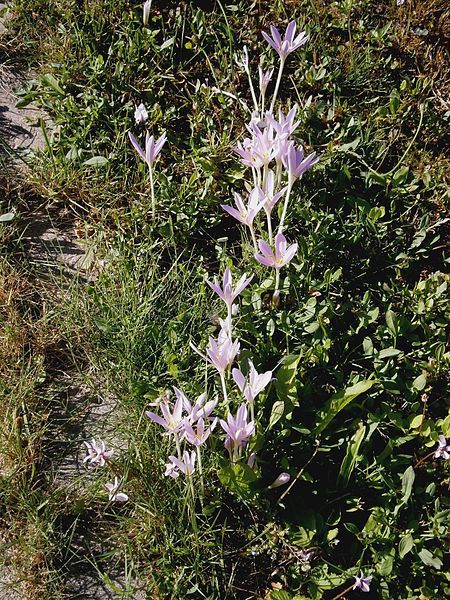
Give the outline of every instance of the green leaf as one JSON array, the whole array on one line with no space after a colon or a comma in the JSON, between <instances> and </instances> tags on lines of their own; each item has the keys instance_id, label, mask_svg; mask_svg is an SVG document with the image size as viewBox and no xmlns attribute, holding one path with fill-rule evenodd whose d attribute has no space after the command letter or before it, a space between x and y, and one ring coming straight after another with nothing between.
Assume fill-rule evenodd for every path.
<instances>
[{"instance_id":1,"label":"green leaf","mask_svg":"<svg viewBox=\"0 0 450 600\"><path fill-rule=\"evenodd\" d=\"M83 162L83 165L87 166L91 166L100 167L107 165L109 161L108 158L101 156L95 156Z\"/></svg>"},{"instance_id":2,"label":"green leaf","mask_svg":"<svg viewBox=\"0 0 450 600\"><path fill-rule=\"evenodd\" d=\"M296 380L298 367L301 355L289 355L282 360L282 365L278 370L275 385L275 389L278 399L273 406L269 424L269 429L271 428L284 416L290 415L294 407L298 404Z\"/></svg>"},{"instance_id":3,"label":"green leaf","mask_svg":"<svg viewBox=\"0 0 450 600\"><path fill-rule=\"evenodd\" d=\"M348 445L346 454L342 462L338 478L338 486L342 487L346 487L359 457L359 450L366 433L366 427L362 424L351 439Z\"/></svg>"},{"instance_id":4,"label":"green leaf","mask_svg":"<svg viewBox=\"0 0 450 600\"><path fill-rule=\"evenodd\" d=\"M410 552L414 545L414 540L411 534L406 534L406 535L402 537L399 543L398 550L400 558L402 558L409 552Z\"/></svg>"},{"instance_id":5,"label":"green leaf","mask_svg":"<svg viewBox=\"0 0 450 600\"><path fill-rule=\"evenodd\" d=\"M269 430L280 420L284 413L284 402L282 401L277 401L273 404L268 428Z\"/></svg>"},{"instance_id":6,"label":"green leaf","mask_svg":"<svg viewBox=\"0 0 450 600\"><path fill-rule=\"evenodd\" d=\"M363 380L347 388L336 393L329 399L321 413L322 420L316 427L314 431L316 435L324 430L339 412L358 396L367 391L374 385L375 381L373 380Z\"/></svg>"},{"instance_id":7,"label":"green leaf","mask_svg":"<svg viewBox=\"0 0 450 600\"><path fill-rule=\"evenodd\" d=\"M415 390L421 391L426 387L427 379L425 374L421 374L413 381L412 386Z\"/></svg>"},{"instance_id":8,"label":"green leaf","mask_svg":"<svg viewBox=\"0 0 450 600\"><path fill-rule=\"evenodd\" d=\"M395 314L392 310L388 310L386 313L386 323L389 330L394 336L398 336L398 325L397 318Z\"/></svg>"},{"instance_id":9,"label":"green leaf","mask_svg":"<svg viewBox=\"0 0 450 600\"><path fill-rule=\"evenodd\" d=\"M4 223L9 222L13 220L15 216L15 212L11 211L12 212L5 213L0 215L0 223Z\"/></svg>"},{"instance_id":10,"label":"green leaf","mask_svg":"<svg viewBox=\"0 0 450 600\"><path fill-rule=\"evenodd\" d=\"M226 461L222 466L218 472L218 476L221 483L232 492L235 493L244 499L250 499L255 495L255 491L251 485L253 483L257 480L257 476L253 470L246 464L239 463L234 465Z\"/></svg>"},{"instance_id":11,"label":"green leaf","mask_svg":"<svg viewBox=\"0 0 450 600\"><path fill-rule=\"evenodd\" d=\"M172 46L174 44L175 40L175 36L169 38L165 41L163 43L160 48L161 51Z\"/></svg>"},{"instance_id":12,"label":"green leaf","mask_svg":"<svg viewBox=\"0 0 450 600\"><path fill-rule=\"evenodd\" d=\"M413 484L415 479L415 473L413 467L409 466L404 473L402 477L402 492L403 496L402 499L402 503L407 503L411 495L412 491Z\"/></svg>"},{"instance_id":13,"label":"green leaf","mask_svg":"<svg viewBox=\"0 0 450 600\"><path fill-rule=\"evenodd\" d=\"M401 354L401 351L392 347L379 351L378 357L379 359L383 359L393 357L398 355Z\"/></svg>"},{"instance_id":14,"label":"green leaf","mask_svg":"<svg viewBox=\"0 0 450 600\"><path fill-rule=\"evenodd\" d=\"M61 88L59 83L55 77L51 74L44 74L46 75L42 75L39 79L41 83L51 88L60 95L64 96L65 94L64 90Z\"/></svg>"},{"instance_id":15,"label":"green leaf","mask_svg":"<svg viewBox=\"0 0 450 600\"><path fill-rule=\"evenodd\" d=\"M377 572L383 577L389 576L391 574L393 567L394 558L389 555L384 557L382 561L377 565Z\"/></svg>"},{"instance_id":16,"label":"green leaf","mask_svg":"<svg viewBox=\"0 0 450 600\"><path fill-rule=\"evenodd\" d=\"M434 556L431 552L424 548L419 552L419 556L425 565L433 567L439 570L442 566L442 561L438 558Z\"/></svg>"}]
</instances>

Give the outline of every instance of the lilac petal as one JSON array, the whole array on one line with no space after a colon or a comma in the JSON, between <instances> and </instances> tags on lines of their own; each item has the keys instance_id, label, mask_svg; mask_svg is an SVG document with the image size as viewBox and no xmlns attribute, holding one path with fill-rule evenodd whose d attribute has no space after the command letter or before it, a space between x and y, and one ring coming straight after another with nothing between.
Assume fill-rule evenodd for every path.
<instances>
[{"instance_id":1,"label":"lilac petal","mask_svg":"<svg viewBox=\"0 0 450 600\"><path fill-rule=\"evenodd\" d=\"M120 492L114 495L114 500L120 502L125 502L129 500L129 499L128 495L123 492Z\"/></svg>"},{"instance_id":2,"label":"lilac petal","mask_svg":"<svg viewBox=\"0 0 450 600\"><path fill-rule=\"evenodd\" d=\"M266 258L271 260L275 260L275 256L269 244L263 240L259 240L258 242L258 246L261 252Z\"/></svg>"},{"instance_id":3,"label":"lilac petal","mask_svg":"<svg viewBox=\"0 0 450 600\"><path fill-rule=\"evenodd\" d=\"M134 135L130 132L128 132L129 138L133 146L138 153L145 162L146 160L146 156L143 150L140 146L137 140Z\"/></svg>"},{"instance_id":4,"label":"lilac petal","mask_svg":"<svg viewBox=\"0 0 450 600\"><path fill-rule=\"evenodd\" d=\"M273 25L271 25L270 28L272 36L273 39L278 46L280 46L282 41L281 36L277 28Z\"/></svg>"},{"instance_id":5,"label":"lilac petal","mask_svg":"<svg viewBox=\"0 0 450 600\"><path fill-rule=\"evenodd\" d=\"M284 263L286 264L291 261L294 256L296 253L298 248L298 244L296 243L290 246L287 250L284 255Z\"/></svg>"},{"instance_id":6,"label":"lilac petal","mask_svg":"<svg viewBox=\"0 0 450 600\"><path fill-rule=\"evenodd\" d=\"M272 48L278 52L278 47L276 44L268 34L264 32L262 32L262 35L265 40Z\"/></svg>"},{"instance_id":7,"label":"lilac petal","mask_svg":"<svg viewBox=\"0 0 450 600\"><path fill-rule=\"evenodd\" d=\"M246 379L245 377L239 369L235 368L232 371L232 375L235 382L239 388L241 392L242 392L245 386Z\"/></svg>"},{"instance_id":8,"label":"lilac petal","mask_svg":"<svg viewBox=\"0 0 450 600\"><path fill-rule=\"evenodd\" d=\"M221 205L222 209L224 210L241 223L246 224L246 219L244 219L238 211L232 207L225 205Z\"/></svg>"},{"instance_id":9,"label":"lilac petal","mask_svg":"<svg viewBox=\"0 0 450 600\"><path fill-rule=\"evenodd\" d=\"M146 411L146 416L155 422L162 426L166 428L166 421L162 418L154 413L149 411Z\"/></svg>"},{"instance_id":10,"label":"lilac petal","mask_svg":"<svg viewBox=\"0 0 450 600\"><path fill-rule=\"evenodd\" d=\"M285 40L289 41L292 44L295 35L296 29L296 24L294 20L288 24L285 34Z\"/></svg>"},{"instance_id":11,"label":"lilac petal","mask_svg":"<svg viewBox=\"0 0 450 600\"><path fill-rule=\"evenodd\" d=\"M274 259L269 259L260 255L256 253L255 254L255 259L261 264L268 267L273 267L275 262Z\"/></svg>"}]
</instances>

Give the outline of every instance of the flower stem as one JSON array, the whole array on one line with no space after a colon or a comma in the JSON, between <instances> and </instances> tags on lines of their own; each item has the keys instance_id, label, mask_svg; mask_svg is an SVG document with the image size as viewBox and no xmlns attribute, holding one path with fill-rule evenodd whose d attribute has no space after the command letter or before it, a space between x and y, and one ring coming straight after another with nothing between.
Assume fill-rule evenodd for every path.
<instances>
[{"instance_id":1,"label":"flower stem","mask_svg":"<svg viewBox=\"0 0 450 600\"><path fill-rule=\"evenodd\" d=\"M249 226L251 234L254 247L255 252L259 251L258 250L257 242L254 229L253 226Z\"/></svg>"},{"instance_id":2,"label":"flower stem","mask_svg":"<svg viewBox=\"0 0 450 600\"><path fill-rule=\"evenodd\" d=\"M280 222L278 229L278 233L282 233L288 205L292 188L293 186L294 181L290 177L289 180L286 193L285 200L281 217Z\"/></svg>"},{"instance_id":3,"label":"flower stem","mask_svg":"<svg viewBox=\"0 0 450 600\"><path fill-rule=\"evenodd\" d=\"M220 376L223 394L225 404L228 405L228 397L226 387L225 377L223 372L220 372Z\"/></svg>"},{"instance_id":4,"label":"flower stem","mask_svg":"<svg viewBox=\"0 0 450 600\"><path fill-rule=\"evenodd\" d=\"M417 462L414 466L414 468L416 468L423 463L435 453L435 450L432 451Z\"/></svg>"},{"instance_id":5,"label":"flower stem","mask_svg":"<svg viewBox=\"0 0 450 600\"><path fill-rule=\"evenodd\" d=\"M258 104L255 93L249 69L246 70L248 77L250 90L255 109L258 113Z\"/></svg>"},{"instance_id":6,"label":"flower stem","mask_svg":"<svg viewBox=\"0 0 450 600\"><path fill-rule=\"evenodd\" d=\"M273 235L271 217L271 213L267 210L266 209L267 222L269 238L270 245L274 244L273 243Z\"/></svg>"},{"instance_id":7,"label":"flower stem","mask_svg":"<svg viewBox=\"0 0 450 600\"><path fill-rule=\"evenodd\" d=\"M337 600L340 598L341 598L347 593L353 589L354 585L354 583L347 588L341 592L337 595L332 598L331 600Z\"/></svg>"},{"instance_id":8,"label":"flower stem","mask_svg":"<svg viewBox=\"0 0 450 600\"><path fill-rule=\"evenodd\" d=\"M179 439L177 433L174 433L175 443L176 443L177 453L179 460L182 460L182 456L181 451Z\"/></svg>"},{"instance_id":9,"label":"flower stem","mask_svg":"<svg viewBox=\"0 0 450 600\"><path fill-rule=\"evenodd\" d=\"M281 80L283 71L284 69L285 59L281 58L280 61L280 65L278 75L272 100L270 107L270 112L273 113L273 111L278 93Z\"/></svg>"},{"instance_id":10,"label":"flower stem","mask_svg":"<svg viewBox=\"0 0 450 600\"><path fill-rule=\"evenodd\" d=\"M232 304L227 304L227 321L229 332L228 331L230 339L231 339L232 335Z\"/></svg>"},{"instance_id":11,"label":"flower stem","mask_svg":"<svg viewBox=\"0 0 450 600\"><path fill-rule=\"evenodd\" d=\"M154 187L153 174L153 170L151 165L149 166L150 180L151 197L152 213L152 218L155 218L156 209L155 200Z\"/></svg>"},{"instance_id":12,"label":"flower stem","mask_svg":"<svg viewBox=\"0 0 450 600\"><path fill-rule=\"evenodd\" d=\"M201 456L201 451L200 446L197 446L196 449L197 454L197 458L198 470L200 478L201 502L204 496L204 483L203 472Z\"/></svg>"}]
</instances>

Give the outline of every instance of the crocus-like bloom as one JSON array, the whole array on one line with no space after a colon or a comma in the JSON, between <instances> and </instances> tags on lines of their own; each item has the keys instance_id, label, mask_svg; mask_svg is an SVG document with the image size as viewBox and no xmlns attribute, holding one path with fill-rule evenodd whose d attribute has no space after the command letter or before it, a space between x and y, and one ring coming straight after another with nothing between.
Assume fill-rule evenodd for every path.
<instances>
[{"instance_id":1,"label":"crocus-like bloom","mask_svg":"<svg viewBox=\"0 0 450 600\"><path fill-rule=\"evenodd\" d=\"M248 402L253 402L254 400L261 391L265 389L272 379L272 371L268 371L264 373L259 374L256 370L252 362L249 360L250 369L248 379L243 374L239 369L234 368L232 372L233 377L240 390L244 395Z\"/></svg>"},{"instance_id":2,"label":"crocus-like bloom","mask_svg":"<svg viewBox=\"0 0 450 600\"><path fill-rule=\"evenodd\" d=\"M140 105L135 108L135 111L134 116L137 124L141 124L145 122L148 118L148 113L143 103L140 104Z\"/></svg>"},{"instance_id":3,"label":"crocus-like bloom","mask_svg":"<svg viewBox=\"0 0 450 600\"><path fill-rule=\"evenodd\" d=\"M249 71L249 61L248 50L246 45L244 45L243 49L243 53L240 57L236 57L236 64L240 67L242 67L247 74Z\"/></svg>"},{"instance_id":4,"label":"crocus-like bloom","mask_svg":"<svg viewBox=\"0 0 450 600\"><path fill-rule=\"evenodd\" d=\"M281 156L283 164L286 169L291 180L294 180L300 177L305 172L320 160L320 156L317 156L315 152L311 153L309 156L305 157L303 147L296 149L292 141L288 146L282 158Z\"/></svg>"},{"instance_id":5,"label":"crocus-like bloom","mask_svg":"<svg viewBox=\"0 0 450 600\"><path fill-rule=\"evenodd\" d=\"M195 451L189 452L184 450L183 456L181 460L173 455L169 456L169 462L166 466L165 476L170 476L174 478L178 477L180 472L187 476L191 476L195 472L196 453Z\"/></svg>"},{"instance_id":6,"label":"crocus-like bloom","mask_svg":"<svg viewBox=\"0 0 450 600\"><path fill-rule=\"evenodd\" d=\"M226 435L225 446L231 453L231 449L236 450L246 445L249 438L254 434L255 430L254 421L247 422L247 408L245 404L242 404L239 408L235 417L233 417L230 412L227 417L227 421L224 420L220 420L220 424Z\"/></svg>"},{"instance_id":7,"label":"crocus-like bloom","mask_svg":"<svg viewBox=\"0 0 450 600\"><path fill-rule=\"evenodd\" d=\"M174 386L174 390L177 398L181 398L184 410L187 414L187 419L190 424L194 424L201 416L204 420L208 418L216 406L218 401L217 400L212 400L205 403L206 397L206 392L199 395L193 406L191 403L183 392Z\"/></svg>"},{"instance_id":8,"label":"crocus-like bloom","mask_svg":"<svg viewBox=\"0 0 450 600\"><path fill-rule=\"evenodd\" d=\"M223 375L228 368L234 361L240 349L240 344L238 340L233 342L228 333L225 329L222 329L219 334L217 341L213 338L209 336L209 345L206 351L207 357L202 353L191 343L190 345L192 349L211 364L218 370L219 374Z\"/></svg>"},{"instance_id":9,"label":"crocus-like bloom","mask_svg":"<svg viewBox=\"0 0 450 600\"><path fill-rule=\"evenodd\" d=\"M439 438L438 447L435 452L434 455L435 458L439 458L441 457L447 460L450 458L450 445L447 445L447 441L444 435L439 435Z\"/></svg>"},{"instance_id":10,"label":"crocus-like bloom","mask_svg":"<svg viewBox=\"0 0 450 600\"><path fill-rule=\"evenodd\" d=\"M133 146L140 156L147 164L150 169L158 156L167 139L166 137L166 133L163 133L157 141L155 142L153 135L151 137L148 132L146 133L145 148L145 152L141 147L133 134L129 131L129 137L131 142Z\"/></svg>"},{"instance_id":11,"label":"crocus-like bloom","mask_svg":"<svg viewBox=\"0 0 450 600\"><path fill-rule=\"evenodd\" d=\"M281 473L274 481L269 487L268 489L274 489L284 485L290 481L290 475L287 473Z\"/></svg>"},{"instance_id":12,"label":"crocus-like bloom","mask_svg":"<svg viewBox=\"0 0 450 600\"><path fill-rule=\"evenodd\" d=\"M370 590L370 584L373 578L372 576L366 577L361 570L360 576L354 576L355 580L355 583L353 587L353 590L357 589L361 589L361 591L365 592L369 592Z\"/></svg>"},{"instance_id":13,"label":"crocus-like bloom","mask_svg":"<svg viewBox=\"0 0 450 600\"><path fill-rule=\"evenodd\" d=\"M259 187L256 187L250 192L249 197L248 204L246 207L241 196L237 193L234 194L235 202L237 209L234 208L228 205L221 205L222 209L224 210L240 222L252 228L254 219L263 206L265 195Z\"/></svg>"},{"instance_id":14,"label":"crocus-like bloom","mask_svg":"<svg viewBox=\"0 0 450 600\"><path fill-rule=\"evenodd\" d=\"M293 105L295 106L288 112L285 117L281 109L279 109L278 120L275 119L271 112L266 112L266 118L267 122L271 124L275 131L278 136L281 137L286 138L293 134L296 129L300 123L300 121L294 122L297 110L297 105Z\"/></svg>"},{"instance_id":15,"label":"crocus-like bloom","mask_svg":"<svg viewBox=\"0 0 450 600\"><path fill-rule=\"evenodd\" d=\"M177 399L173 408L173 410L167 401L163 401L160 403L160 407L163 417L160 416L150 411L146 411L146 416L166 429L167 434L177 433L182 429L183 421L182 415L183 405L183 399L177 396Z\"/></svg>"},{"instance_id":16,"label":"crocus-like bloom","mask_svg":"<svg viewBox=\"0 0 450 600\"><path fill-rule=\"evenodd\" d=\"M264 194L263 207L266 213L270 215L274 207L279 200L284 194L287 188L284 188L277 193L275 193L275 176L273 171L269 170L267 173L266 180L264 188Z\"/></svg>"},{"instance_id":17,"label":"crocus-like bloom","mask_svg":"<svg viewBox=\"0 0 450 600\"><path fill-rule=\"evenodd\" d=\"M269 70L264 71L262 66L260 65L258 66L259 78L259 82L260 92L262 96L264 96L266 92L269 82L270 82L273 75L274 69L272 68L267 69Z\"/></svg>"},{"instance_id":18,"label":"crocus-like bloom","mask_svg":"<svg viewBox=\"0 0 450 600\"><path fill-rule=\"evenodd\" d=\"M185 439L191 444L197 447L205 443L211 433L214 429L217 423L217 417L213 420L209 428L205 428L204 418L200 418L197 423L196 429L194 429L190 422L186 419L184 427L185 435Z\"/></svg>"},{"instance_id":19,"label":"crocus-like bloom","mask_svg":"<svg viewBox=\"0 0 450 600\"><path fill-rule=\"evenodd\" d=\"M84 442L85 446L87 447L88 453L83 462L90 461L91 465L96 464L102 467L106 464L106 462L113 453L113 450L106 451L106 447L105 442L101 440L97 443L95 439L90 442Z\"/></svg>"},{"instance_id":20,"label":"crocus-like bloom","mask_svg":"<svg viewBox=\"0 0 450 600\"><path fill-rule=\"evenodd\" d=\"M152 0L146 0L144 4L143 5L143 24L147 26L149 18L152 2Z\"/></svg>"},{"instance_id":21,"label":"crocus-like bloom","mask_svg":"<svg viewBox=\"0 0 450 600\"><path fill-rule=\"evenodd\" d=\"M268 243L263 240L259 240L258 244L261 254L256 254L255 257L260 263L266 266L276 268L274 269L279 269L291 261L297 251L298 246L297 242L287 247L287 243L286 239L282 233L278 233L275 237L275 253L271 248Z\"/></svg>"},{"instance_id":22,"label":"crocus-like bloom","mask_svg":"<svg viewBox=\"0 0 450 600\"><path fill-rule=\"evenodd\" d=\"M242 164L249 167L253 167L258 169L264 166L264 161L261 157L255 150L253 146L252 140L249 138L245 138L242 143L238 142L237 148L233 148L233 151L240 156ZM254 125L254 121L253 119L251 125Z\"/></svg>"},{"instance_id":23,"label":"crocus-like bloom","mask_svg":"<svg viewBox=\"0 0 450 600\"><path fill-rule=\"evenodd\" d=\"M304 44L305 44L309 37L306 35L305 31L301 32L296 36L296 25L295 21L291 21L288 25L283 39L282 40L279 30L272 25L270 27L272 38L267 33L262 32L263 37L269 44L279 55L282 61L286 59L288 55Z\"/></svg>"},{"instance_id":24,"label":"crocus-like bloom","mask_svg":"<svg viewBox=\"0 0 450 600\"><path fill-rule=\"evenodd\" d=\"M117 492L120 487L120 483L117 476L116 476L113 483L109 483L105 484L105 488L109 491L109 500L111 501L126 502L129 498L127 494L123 492Z\"/></svg>"},{"instance_id":25,"label":"crocus-like bloom","mask_svg":"<svg viewBox=\"0 0 450 600\"><path fill-rule=\"evenodd\" d=\"M237 283L235 289L233 290L231 270L227 267L223 275L223 282L221 288L216 277L214 277L214 284L208 280L205 281L215 293L224 301L227 306L231 307L236 298L250 283L254 276L253 273L248 279L245 274L241 277Z\"/></svg>"}]
</instances>

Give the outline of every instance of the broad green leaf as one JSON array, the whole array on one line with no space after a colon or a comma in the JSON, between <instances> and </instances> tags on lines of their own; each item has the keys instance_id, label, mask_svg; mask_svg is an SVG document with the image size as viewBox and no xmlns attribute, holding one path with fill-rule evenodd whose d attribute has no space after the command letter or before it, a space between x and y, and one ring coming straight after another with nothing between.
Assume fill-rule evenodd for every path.
<instances>
[{"instance_id":1,"label":"broad green leaf","mask_svg":"<svg viewBox=\"0 0 450 600\"><path fill-rule=\"evenodd\" d=\"M15 216L15 212L11 211L12 212L5 213L0 215L0 223L4 223L9 222L13 220Z\"/></svg>"},{"instance_id":2,"label":"broad green leaf","mask_svg":"<svg viewBox=\"0 0 450 600\"><path fill-rule=\"evenodd\" d=\"M298 366L300 361L301 355L289 355L282 360L282 365L277 372L275 385L275 389L279 402L275 402L270 419L269 428L273 427L280 419L283 416L289 415L298 403L296 382ZM281 403L283 406L283 410L280 415Z\"/></svg>"},{"instance_id":3,"label":"broad green leaf","mask_svg":"<svg viewBox=\"0 0 450 600\"><path fill-rule=\"evenodd\" d=\"M273 404L268 428L270 429L280 420L284 413L284 402L282 401L277 401Z\"/></svg>"},{"instance_id":4,"label":"broad green leaf","mask_svg":"<svg viewBox=\"0 0 450 600\"><path fill-rule=\"evenodd\" d=\"M413 381L412 386L415 390L421 391L426 387L427 379L425 374L421 374Z\"/></svg>"},{"instance_id":5,"label":"broad green leaf","mask_svg":"<svg viewBox=\"0 0 450 600\"><path fill-rule=\"evenodd\" d=\"M366 433L366 427L362 424L351 439L348 445L346 454L342 462L338 478L338 485L341 487L346 487L359 457L359 450Z\"/></svg>"},{"instance_id":6,"label":"broad green leaf","mask_svg":"<svg viewBox=\"0 0 450 600\"><path fill-rule=\"evenodd\" d=\"M322 418L321 422L316 427L314 431L315 434L321 433L325 429L338 413L342 410L352 401L358 396L367 391L372 387L375 382L374 380L363 380L349 387L334 394L327 402L321 414Z\"/></svg>"},{"instance_id":7,"label":"broad green leaf","mask_svg":"<svg viewBox=\"0 0 450 600\"><path fill-rule=\"evenodd\" d=\"M413 484L415 479L415 473L413 467L409 466L404 473L402 477L402 492L403 496L402 499L402 503L407 503L411 495L412 491Z\"/></svg>"},{"instance_id":8,"label":"broad green leaf","mask_svg":"<svg viewBox=\"0 0 450 600\"><path fill-rule=\"evenodd\" d=\"M379 359L383 359L393 357L398 355L401 354L401 351L392 347L379 351L378 357Z\"/></svg>"},{"instance_id":9,"label":"broad green leaf","mask_svg":"<svg viewBox=\"0 0 450 600\"><path fill-rule=\"evenodd\" d=\"M224 486L244 499L249 499L254 496L255 492L251 485L253 483L257 480L257 476L253 470L246 464L239 463L235 465L227 462L223 464L218 473L219 480Z\"/></svg>"},{"instance_id":10,"label":"broad green leaf","mask_svg":"<svg viewBox=\"0 0 450 600\"><path fill-rule=\"evenodd\" d=\"M174 44L175 40L175 36L169 38L163 42L163 43L160 48L161 51L172 46Z\"/></svg>"},{"instance_id":11,"label":"broad green leaf","mask_svg":"<svg viewBox=\"0 0 450 600\"><path fill-rule=\"evenodd\" d=\"M394 558L392 556L388 555L389 556L385 556L377 566L377 572L383 577L389 576L391 574L393 567Z\"/></svg>"},{"instance_id":12,"label":"broad green leaf","mask_svg":"<svg viewBox=\"0 0 450 600\"><path fill-rule=\"evenodd\" d=\"M59 83L55 77L51 74L45 74L40 77L40 78L41 83L50 87L56 92L60 95L65 95L65 91L61 88Z\"/></svg>"},{"instance_id":13,"label":"broad green leaf","mask_svg":"<svg viewBox=\"0 0 450 600\"><path fill-rule=\"evenodd\" d=\"M433 555L430 551L424 548L419 552L419 556L425 565L433 567L439 570L442 566L442 561L438 558Z\"/></svg>"},{"instance_id":14,"label":"broad green leaf","mask_svg":"<svg viewBox=\"0 0 450 600\"><path fill-rule=\"evenodd\" d=\"M394 336L398 336L398 325L397 318L395 314L392 310L388 310L386 313L386 323L389 330Z\"/></svg>"},{"instance_id":15,"label":"broad green leaf","mask_svg":"<svg viewBox=\"0 0 450 600\"><path fill-rule=\"evenodd\" d=\"M101 167L107 165L109 161L108 158L101 156L95 156L83 162L84 165L89 166Z\"/></svg>"},{"instance_id":16,"label":"broad green leaf","mask_svg":"<svg viewBox=\"0 0 450 600\"><path fill-rule=\"evenodd\" d=\"M411 534L406 534L406 535L402 537L399 543L398 550L400 558L402 558L413 548L414 544L414 540Z\"/></svg>"}]
</instances>

